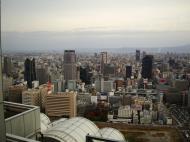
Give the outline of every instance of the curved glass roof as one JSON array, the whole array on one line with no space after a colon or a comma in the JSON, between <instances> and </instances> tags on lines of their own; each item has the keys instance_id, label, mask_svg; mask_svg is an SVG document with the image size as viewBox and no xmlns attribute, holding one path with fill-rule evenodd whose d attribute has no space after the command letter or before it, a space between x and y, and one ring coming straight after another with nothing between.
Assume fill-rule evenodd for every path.
<instances>
[{"instance_id":1,"label":"curved glass roof","mask_svg":"<svg viewBox=\"0 0 190 142\"><path fill-rule=\"evenodd\" d=\"M62 118L58 120L53 122L50 124L52 127L60 124L64 122L62 121L68 120L68 118Z\"/></svg>"},{"instance_id":2,"label":"curved glass roof","mask_svg":"<svg viewBox=\"0 0 190 142\"><path fill-rule=\"evenodd\" d=\"M51 122L48 116L47 117L44 113L40 113L40 119L42 123L49 125Z\"/></svg>"},{"instance_id":3,"label":"curved glass roof","mask_svg":"<svg viewBox=\"0 0 190 142\"><path fill-rule=\"evenodd\" d=\"M48 137L59 138L59 140L69 142L71 141L82 142L86 140L86 136L87 134L92 135L96 135L101 136L98 134L99 129L94 123L85 118L79 117L75 117L70 119L62 121L61 123L57 123L57 125L55 125L51 128L48 129L44 134L45 137Z\"/></svg>"},{"instance_id":4,"label":"curved glass roof","mask_svg":"<svg viewBox=\"0 0 190 142\"><path fill-rule=\"evenodd\" d=\"M45 121L41 123L41 126L48 124L47 126L48 126L46 130L43 131L44 137L47 138L52 138L55 140L62 142L85 142L86 140L86 135L88 135L105 138L107 139L111 139L124 142L125 140L124 136L117 130L112 128L106 128L100 129L91 121L85 118L81 117L75 117L68 119L63 118L50 124L49 125L49 121L44 118L44 115L41 116L43 116L41 120Z\"/></svg>"},{"instance_id":5,"label":"curved glass roof","mask_svg":"<svg viewBox=\"0 0 190 142\"><path fill-rule=\"evenodd\" d=\"M51 130L47 132L44 134L44 137L48 137L52 138L61 142L78 142L75 138L71 136L67 133L66 133L63 131L55 130Z\"/></svg>"},{"instance_id":6,"label":"curved glass roof","mask_svg":"<svg viewBox=\"0 0 190 142\"><path fill-rule=\"evenodd\" d=\"M125 139L122 133L116 129L111 128L107 127L105 128L103 128L99 130L99 132L103 138L111 139L124 142L125 140Z\"/></svg>"},{"instance_id":7,"label":"curved glass roof","mask_svg":"<svg viewBox=\"0 0 190 142\"><path fill-rule=\"evenodd\" d=\"M49 128L49 124L51 123L49 118L43 113L40 113L41 129L42 134L44 132Z\"/></svg>"}]
</instances>

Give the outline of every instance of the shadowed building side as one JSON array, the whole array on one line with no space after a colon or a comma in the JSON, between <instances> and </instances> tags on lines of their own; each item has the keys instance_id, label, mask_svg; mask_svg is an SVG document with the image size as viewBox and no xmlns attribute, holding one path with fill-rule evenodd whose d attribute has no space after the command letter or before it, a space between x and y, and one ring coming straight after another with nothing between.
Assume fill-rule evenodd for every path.
<instances>
[{"instance_id":1,"label":"shadowed building side","mask_svg":"<svg viewBox=\"0 0 190 142\"><path fill-rule=\"evenodd\" d=\"M152 74L153 60L153 56L151 55L146 55L142 60L142 77L145 78L151 79L152 78Z\"/></svg>"},{"instance_id":2,"label":"shadowed building side","mask_svg":"<svg viewBox=\"0 0 190 142\"><path fill-rule=\"evenodd\" d=\"M30 59L27 58L25 61L24 65L25 69L24 74L24 80L27 81L27 84L29 88L32 88L32 81L36 80L36 76L35 65L35 59L30 60Z\"/></svg>"}]
</instances>

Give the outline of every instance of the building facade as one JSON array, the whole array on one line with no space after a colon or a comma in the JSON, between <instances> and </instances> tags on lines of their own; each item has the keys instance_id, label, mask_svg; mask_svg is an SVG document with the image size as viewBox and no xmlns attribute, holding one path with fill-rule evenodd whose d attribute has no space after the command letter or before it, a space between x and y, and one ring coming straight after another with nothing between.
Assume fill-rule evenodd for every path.
<instances>
[{"instance_id":1,"label":"building facade","mask_svg":"<svg viewBox=\"0 0 190 142\"><path fill-rule=\"evenodd\" d=\"M136 61L139 62L140 60L140 50L136 50Z\"/></svg>"},{"instance_id":2,"label":"building facade","mask_svg":"<svg viewBox=\"0 0 190 142\"><path fill-rule=\"evenodd\" d=\"M32 88L32 81L36 80L36 76L35 63L35 59L30 60L30 59L27 58L25 61L24 68L25 66L24 73L24 80L27 81L27 84L29 88Z\"/></svg>"},{"instance_id":3,"label":"building facade","mask_svg":"<svg viewBox=\"0 0 190 142\"><path fill-rule=\"evenodd\" d=\"M64 61L63 65L64 69L64 78L66 81L69 80L77 80L77 72L76 59L76 55L74 50L65 50L64 55Z\"/></svg>"},{"instance_id":4,"label":"building facade","mask_svg":"<svg viewBox=\"0 0 190 142\"><path fill-rule=\"evenodd\" d=\"M77 98L77 94L74 92L61 92L63 93L51 94L47 95L46 98L45 110L47 115L51 117L75 117L77 113L77 109L76 104L77 104L76 100Z\"/></svg>"},{"instance_id":5,"label":"building facade","mask_svg":"<svg viewBox=\"0 0 190 142\"><path fill-rule=\"evenodd\" d=\"M141 73L143 78L146 78L151 79L152 77L152 72L153 60L153 56L151 55L146 55L142 60L142 73Z\"/></svg>"}]
</instances>

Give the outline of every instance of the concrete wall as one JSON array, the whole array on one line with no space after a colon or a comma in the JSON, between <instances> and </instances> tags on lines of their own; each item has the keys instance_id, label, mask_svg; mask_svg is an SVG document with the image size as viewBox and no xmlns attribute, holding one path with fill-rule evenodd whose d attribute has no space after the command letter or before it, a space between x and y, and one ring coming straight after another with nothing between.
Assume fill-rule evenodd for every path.
<instances>
[{"instance_id":1,"label":"concrete wall","mask_svg":"<svg viewBox=\"0 0 190 142\"><path fill-rule=\"evenodd\" d=\"M13 108L28 109L28 110L8 118L5 120L6 126L6 133L7 133L23 137L27 138L31 138L33 139L35 138L37 133L40 132L40 111L39 107L33 106L31 106L20 104L8 102L5 102L5 106L8 107Z\"/></svg>"}]
</instances>

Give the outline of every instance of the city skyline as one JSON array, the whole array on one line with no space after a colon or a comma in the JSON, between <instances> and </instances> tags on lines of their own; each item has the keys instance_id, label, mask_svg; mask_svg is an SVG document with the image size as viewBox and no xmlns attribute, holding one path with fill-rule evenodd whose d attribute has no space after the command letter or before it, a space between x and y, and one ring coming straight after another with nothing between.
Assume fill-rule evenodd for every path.
<instances>
[{"instance_id":1,"label":"city skyline","mask_svg":"<svg viewBox=\"0 0 190 142\"><path fill-rule=\"evenodd\" d=\"M1 11L0 82L0 141L47 142L90 142L94 141L115 142L190 142L190 17L190 0L2 0L0 3Z\"/></svg>"}]
</instances>

